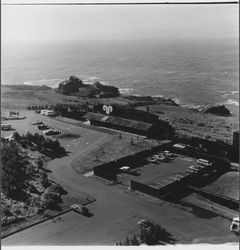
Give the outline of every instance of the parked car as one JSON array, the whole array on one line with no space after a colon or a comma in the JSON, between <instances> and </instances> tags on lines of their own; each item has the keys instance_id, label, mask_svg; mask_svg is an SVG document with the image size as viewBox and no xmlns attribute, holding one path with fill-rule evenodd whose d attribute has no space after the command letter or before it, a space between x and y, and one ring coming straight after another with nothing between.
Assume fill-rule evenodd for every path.
<instances>
[{"instance_id":1,"label":"parked car","mask_svg":"<svg viewBox=\"0 0 240 250\"><path fill-rule=\"evenodd\" d=\"M43 132L45 135L56 135L60 134L60 131L58 130L52 129L50 129Z\"/></svg>"},{"instance_id":2,"label":"parked car","mask_svg":"<svg viewBox=\"0 0 240 250\"><path fill-rule=\"evenodd\" d=\"M239 234L239 217L234 217L231 224L230 229L230 231L235 232L233 233Z\"/></svg>"},{"instance_id":3,"label":"parked car","mask_svg":"<svg viewBox=\"0 0 240 250\"><path fill-rule=\"evenodd\" d=\"M158 159L156 158L155 158L152 157L147 160L151 163L159 163Z\"/></svg>"},{"instance_id":4,"label":"parked car","mask_svg":"<svg viewBox=\"0 0 240 250\"><path fill-rule=\"evenodd\" d=\"M87 208L84 206L78 204L74 204L70 206L73 210L82 214L87 215L89 212L88 208Z\"/></svg>"},{"instance_id":5,"label":"parked car","mask_svg":"<svg viewBox=\"0 0 240 250\"><path fill-rule=\"evenodd\" d=\"M49 126L45 124L40 124L42 125L38 125L38 129L41 130L51 129L50 128Z\"/></svg>"},{"instance_id":6,"label":"parked car","mask_svg":"<svg viewBox=\"0 0 240 250\"><path fill-rule=\"evenodd\" d=\"M55 116L56 115L55 111L51 110L41 110L41 115L50 116Z\"/></svg>"},{"instance_id":7,"label":"parked car","mask_svg":"<svg viewBox=\"0 0 240 250\"><path fill-rule=\"evenodd\" d=\"M206 166L212 166L212 163L207 160L203 159L198 159L197 162L199 165Z\"/></svg>"},{"instance_id":8,"label":"parked car","mask_svg":"<svg viewBox=\"0 0 240 250\"><path fill-rule=\"evenodd\" d=\"M120 171L124 173L126 173L132 175L139 175L137 170L136 169L132 169L132 168L128 166L124 166L118 169L120 170Z\"/></svg>"},{"instance_id":9,"label":"parked car","mask_svg":"<svg viewBox=\"0 0 240 250\"><path fill-rule=\"evenodd\" d=\"M38 120L34 122L33 121L32 125L39 125L43 124L43 122Z\"/></svg>"},{"instance_id":10,"label":"parked car","mask_svg":"<svg viewBox=\"0 0 240 250\"><path fill-rule=\"evenodd\" d=\"M172 159L176 157L174 153L172 153L169 151L165 151L162 153L170 159L171 157Z\"/></svg>"},{"instance_id":11,"label":"parked car","mask_svg":"<svg viewBox=\"0 0 240 250\"><path fill-rule=\"evenodd\" d=\"M10 141L14 141L14 139L13 135L9 135L11 136L4 137L4 139Z\"/></svg>"},{"instance_id":12,"label":"parked car","mask_svg":"<svg viewBox=\"0 0 240 250\"><path fill-rule=\"evenodd\" d=\"M128 166L124 166L119 169L123 172L129 172L131 168Z\"/></svg>"},{"instance_id":13,"label":"parked car","mask_svg":"<svg viewBox=\"0 0 240 250\"><path fill-rule=\"evenodd\" d=\"M189 167L190 170L194 172L196 172L200 169L193 165Z\"/></svg>"},{"instance_id":14,"label":"parked car","mask_svg":"<svg viewBox=\"0 0 240 250\"><path fill-rule=\"evenodd\" d=\"M12 129L11 124L7 123L1 123L1 130L7 130L5 131Z\"/></svg>"}]
</instances>

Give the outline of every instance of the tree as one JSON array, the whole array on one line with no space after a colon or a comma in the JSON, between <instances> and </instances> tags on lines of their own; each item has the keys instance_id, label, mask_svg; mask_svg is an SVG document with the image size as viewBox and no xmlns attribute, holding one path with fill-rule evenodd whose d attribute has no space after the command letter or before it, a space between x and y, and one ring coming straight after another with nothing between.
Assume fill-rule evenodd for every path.
<instances>
[{"instance_id":1,"label":"tree","mask_svg":"<svg viewBox=\"0 0 240 250\"><path fill-rule=\"evenodd\" d=\"M19 146L14 142L7 142L3 144L2 145L1 151L2 173L1 179L2 181L2 188L5 193L10 196L17 192L18 190L22 190L24 186L24 183L27 178L26 169L25 170L26 163L28 163L26 159L19 154Z\"/></svg>"},{"instance_id":2,"label":"tree","mask_svg":"<svg viewBox=\"0 0 240 250\"><path fill-rule=\"evenodd\" d=\"M14 132L13 135L13 139L14 137L15 141L19 142L21 139L21 137L19 133L18 132Z\"/></svg>"},{"instance_id":3,"label":"tree","mask_svg":"<svg viewBox=\"0 0 240 250\"><path fill-rule=\"evenodd\" d=\"M139 244L139 242L135 234L134 234L132 239L130 239L131 243L130 241L131 245L135 245L138 246Z\"/></svg>"}]
</instances>

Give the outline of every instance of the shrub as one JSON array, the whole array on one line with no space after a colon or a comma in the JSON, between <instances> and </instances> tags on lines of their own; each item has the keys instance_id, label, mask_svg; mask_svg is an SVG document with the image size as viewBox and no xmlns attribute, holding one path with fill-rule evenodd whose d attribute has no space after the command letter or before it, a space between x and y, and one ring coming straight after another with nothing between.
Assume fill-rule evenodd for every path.
<instances>
[{"instance_id":1,"label":"shrub","mask_svg":"<svg viewBox=\"0 0 240 250\"><path fill-rule=\"evenodd\" d=\"M60 210L59 202L60 203L62 201L60 195L56 193L52 193L48 191L47 191L43 194L42 203L42 207L45 209L53 209Z\"/></svg>"},{"instance_id":2,"label":"shrub","mask_svg":"<svg viewBox=\"0 0 240 250\"><path fill-rule=\"evenodd\" d=\"M4 215L7 216L11 216L12 214L9 208L8 207L4 207L3 210Z\"/></svg>"},{"instance_id":3,"label":"shrub","mask_svg":"<svg viewBox=\"0 0 240 250\"><path fill-rule=\"evenodd\" d=\"M63 195L67 193L63 188L61 185L57 184L53 185L51 185L48 189L49 192L54 193L59 193L57 194Z\"/></svg>"}]
</instances>

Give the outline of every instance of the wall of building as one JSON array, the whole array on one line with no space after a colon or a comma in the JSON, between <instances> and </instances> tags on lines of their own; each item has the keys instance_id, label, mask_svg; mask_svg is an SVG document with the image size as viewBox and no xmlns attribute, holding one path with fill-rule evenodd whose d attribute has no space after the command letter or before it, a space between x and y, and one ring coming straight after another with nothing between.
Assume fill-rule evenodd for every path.
<instances>
[{"instance_id":1,"label":"wall of building","mask_svg":"<svg viewBox=\"0 0 240 250\"><path fill-rule=\"evenodd\" d=\"M157 198L159 198L159 189L155 188L145 184L131 180L130 182L130 186L132 190L136 190L149 195L153 196Z\"/></svg>"}]
</instances>

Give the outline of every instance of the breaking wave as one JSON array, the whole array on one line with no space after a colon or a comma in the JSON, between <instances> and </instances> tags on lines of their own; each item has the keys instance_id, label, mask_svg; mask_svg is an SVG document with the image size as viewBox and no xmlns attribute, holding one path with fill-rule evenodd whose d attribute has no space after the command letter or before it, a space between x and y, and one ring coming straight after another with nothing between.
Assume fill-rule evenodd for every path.
<instances>
[{"instance_id":1,"label":"breaking wave","mask_svg":"<svg viewBox=\"0 0 240 250\"><path fill-rule=\"evenodd\" d=\"M37 80L27 81L22 84L27 85L36 85L34 86L40 85L44 85L55 88L56 87L58 87L58 84L62 82L63 81L65 80L63 79L43 79L41 80Z\"/></svg>"},{"instance_id":2,"label":"breaking wave","mask_svg":"<svg viewBox=\"0 0 240 250\"><path fill-rule=\"evenodd\" d=\"M133 92L135 90L132 88L120 88L119 91L121 94L129 94Z\"/></svg>"},{"instance_id":3,"label":"breaking wave","mask_svg":"<svg viewBox=\"0 0 240 250\"><path fill-rule=\"evenodd\" d=\"M235 90L233 91L216 91L219 93L223 95L223 96L227 96L232 95L239 94L239 90Z\"/></svg>"},{"instance_id":4,"label":"breaking wave","mask_svg":"<svg viewBox=\"0 0 240 250\"><path fill-rule=\"evenodd\" d=\"M183 106L181 105L182 103L182 102L179 98L175 97L169 97L177 104Z\"/></svg>"},{"instance_id":5,"label":"breaking wave","mask_svg":"<svg viewBox=\"0 0 240 250\"><path fill-rule=\"evenodd\" d=\"M60 83L66 80L67 79L62 79L58 78L60 79L49 79L33 80L27 81L22 84L27 85L33 85L37 86L44 85L54 88L58 87L59 83ZM100 81L101 83L105 85L109 85L109 83L105 81L100 80L98 77L92 76L84 76L84 78L82 77L79 78L82 79L82 80L84 84L92 84L96 82L96 81Z\"/></svg>"},{"instance_id":6,"label":"breaking wave","mask_svg":"<svg viewBox=\"0 0 240 250\"><path fill-rule=\"evenodd\" d=\"M206 109L208 105L193 104L183 104L185 105L181 105L181 107L195 110L200 111L202 111Z\"/></svg>"},{"instance_id":7,"label":"breaking wave","mask_svg":"<svg viewBox=\"0 0 240 250\"><path fill-rule=\"evenodd\" d=\"M218 104L220 104L234 106L238 107L239 105L239 101L231 99L229 99L226 101Z\"/></svg>"}]
</instances>

